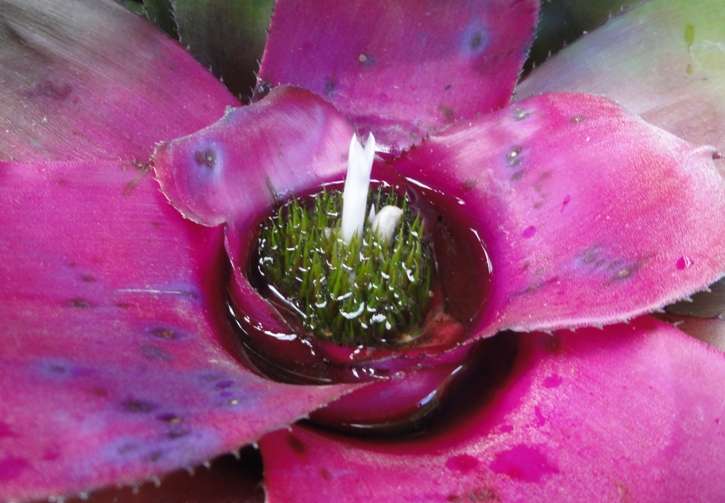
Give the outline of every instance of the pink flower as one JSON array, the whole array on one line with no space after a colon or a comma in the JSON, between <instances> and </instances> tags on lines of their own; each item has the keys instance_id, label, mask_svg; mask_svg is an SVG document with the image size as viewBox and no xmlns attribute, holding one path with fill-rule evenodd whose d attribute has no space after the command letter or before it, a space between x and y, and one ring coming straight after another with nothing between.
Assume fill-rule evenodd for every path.
<instances>
[{"instance_id":1,"label":"pink flower","mask_svg":"<svg viewBox=\"0 0 725 503\"><path fill-rule=\"evenodd\" d=\"M441 501L718 499L725 491L719 476L725 400L714 392L725 376L723 355L646 314L705 287L725 273L725 186L715 167L713 147L698 147L651 126L607 99L583 94L547 94L507 106L538 14L534 1L476 3L466 6L376 10L369 2L279 2L260 75L275 89L254 105L224 112L237 101L175 44L111 2L73 2L56 12L43 2L1 2L0 65L3 134L0 139L2 317L0 387L0 500L55 497L152 478L258 441L265 464L265 485L269 501ZM451 405L423 436L393 439L352 438L293 423L351 390L349 385L291 386L260 378L243 366L227 316L226 279L232 257L232 282L256 308L243 313L273 324L275 314L248 290L238 268L253 221L275 198L340 177L353 128L373 132L388 147L390 164L403 176L455 203L443 217L482 238L493 270L485 301L467 324L469 341L503 332L469 378L463 402Z\"/></svg>"}]
</instances>

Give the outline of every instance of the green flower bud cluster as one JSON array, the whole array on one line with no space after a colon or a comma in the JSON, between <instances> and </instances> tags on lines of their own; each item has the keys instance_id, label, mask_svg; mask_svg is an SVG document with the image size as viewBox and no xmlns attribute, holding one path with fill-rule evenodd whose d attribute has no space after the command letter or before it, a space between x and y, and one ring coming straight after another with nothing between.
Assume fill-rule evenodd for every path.
<instances>
[{"instance_id":1,"label":"green flower bud cluster","mask_svg":"<svg viewBox=\"0 0 725 503\"><path fill-rule=\"evenodd\" d=\"M268 296L285 310L295 312L304 328L317 337L348 345L380 346L401 344L416 339L430 302L433 271L431 252L421 217L409 207L404 197L380 189L369 194L368 203L379 209L387 204L403 208L403 216L398 224L392 244L385 243L366 222L362 237L356 234L349 244L340 237L339 224L343 195L339 192L321 192L305 204L294 198L261 224L258 252L258 270L270 291Z\"/></svg>"}]
</instances>

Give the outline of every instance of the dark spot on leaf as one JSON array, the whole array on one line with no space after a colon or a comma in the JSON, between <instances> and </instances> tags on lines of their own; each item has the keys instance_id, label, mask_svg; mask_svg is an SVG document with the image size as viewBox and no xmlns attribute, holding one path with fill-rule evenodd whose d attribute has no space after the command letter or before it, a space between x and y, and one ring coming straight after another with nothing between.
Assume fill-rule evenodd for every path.
<instances>
[{"instance_id":1,"label":"dark spot on leaf","mask_svg":"<svg viewBox=\"0 0 725 503\"><path fill-rule=\"evenodd\" d=\"M96 278L93 276L89 274L85 274L80 277L81 281L88 283L91 283L96 282Z\"/></svg>"},{"instance_id":2,"label":"dark spot on leaf","mask_svg":"<svg viewBox=\"0 0 725 503\"><path fill-rule=\"evenodd\" d=\"M129 309L131 306L132 305L126 302L119 302L115 304L116 307L120 309Z\"/></svg>"},{"instance_id":3,"label":"dark spot on leaf","mask_svg":"<svg viewBox=\"0 0 725 503\"><path fill-rule=\"evenodd\" d=\"M170 328L158 327L160 328L155 328L150 331L153 336L163 339L168 340L176 340L181 338L181 335L176 331Z\"/></svg>"},{"instance_id":4,"label":"dark spot on leaf","mask_svg":"<svg viewBox=\"0 0 725 503\"><path fill-rule=\"evenodd\" d=\"M150 462L155 462L162 458L164 454L163 451L159 450L155 450L149 454L146 459Z\"/></svg>"},{"instance_id":5,"label":"dark spot on leaf","mask_svg":"<svg viewBox=\"0 0 725 503\"><path fill-rule=\"evenodd\" d=\"M138 450L138 445L137 445L133 443L124 443L124 444L120 446L116 449L117 453L123 455L128 454L134 452Z\"/></svg>"},{"instance_id":6,"label":"dark spot on leaf","mask_svg":"<svg viewBox=\"0 0 725 503\"><path fill-rule=\"evenodd\" d=\"M84 299L78 298L74 298L66 301L66 306L68 307L82 309L86 309L94 306L88 301Z\"/></svg>"},{"instance_id":7,"label":"dark spot on leaf","mask_svg":"<svg viewBox=\"0 0 725 503\"><path fill-rule=\"evenodd\" d=\"M524 170L519 170L512 175L511 178L512 181L518 181L522 179L524 174Z\"/></svg>"},{"instance_id":8,"label":"dark spot on leaf","mask_svg":"<svg viewBox=\"0 0 725 503\"><path fill-rule=\"evenodd\" d=\"M157 404L148 401L135 399L127 399L122 402L121 405L124 410L128 412L135 413L147 413L152 411L158 408Z\"/></svg>"},{"instance_id":9,"label":"dark spot on leaf","mask_svg":"<svg viewBox=\"0 0 725 503\"><path fill-rule=\"evenodd\" d=\"M599 252L597 247L591 247L584 250L580 255L581 262L584 264L590 264L594 262L599 256Z\"/></svg>"},{"instance_id":10,"label":"dark spot on leaf","mask_svg":"<svg viewBox=\"0 0 725 503\"><path fill-rule=\"evenodd\" d=\"M329 480L331 479L331 475L328 469L327 469L323 467L320 470L320 474L323 479L325 480Z\"/></svg>"},{"instance_id":11,"label":"dark spot on leaf","mask_svg":"<svg viewBox=\"0 0 725 503\"><path fill-rule=\"evenodd\" d=\"M233 380L224 380L226 381L221 381L216 383L215 388L220 389L226 389L232 386L233 386L234 382Z\"/></svg>"},{"instance_id":12,"label":"dark spot on leaf","mask_svg":"<svg viewBox=\"0 0 725 503\"><path fill-rule=\"evenodd\" d=\"M506 159L508 166L512 167L516 167L520 164L522 159L521 155L523 148L517 145L513 145L506 155Z\"/></svg>"},{"instance_id":13,"label":"dark spot on leaf","mask_svg":"<svg viewBox=\"0 0 725 503\"><path fill-rule=\"evenodd\" d=\"M482 488L476 488L459 495L460 494L455 494L447 496L447 501L454 503L474 503L497 502L503 501L497 492L489 488L484 487Z\"/></svg>"},{"instance_id":14,"label":"dark spot on leaf","mask_svg":"<svg viewBox=\"0 0 725 503\"><path fill-rule=\"evenodd\" d=\"M62 360L45 360L40 362L39 366L39 370L48 377L55 379L71 378L86 375L90 372L87 369L79 368L70 362Z\"/></svg>"},{"instance_id":15,"label":"dark spot on leaf","mask_svg":"<svg viewBox=\"0 0 725 503\"><path fill-rule=\"evenodd\" d=\"M150 360L168 362L172 360L172 355L162 348L152 345L145 345L141 347L141 352L144 357Z\"/></svg>"},{"instance_id":16,"label":"dark spot on leaf","mask_svg":"<svg viewBox=\"0 0 725 503\"><path fill-rule=\"evenodd\" d=\"M214 150L210 148L203 151L195 151L194 155L194 159L198 166L205 166L210 169L213 169L216 165L216 155Z\"/></svg>"},{"instance_id":17,"label":"dark spot on leaf","mask_svg":"<svg viewBox=\"0 0 725 503\"><path fill-rule=\"evenodd\" d=\"M448 84L444 87L444 91L445 89L446 91L451 89L452 85L453 84Z\"/></svg>"},{"instance_id":18,"label":"dark spot on leaf","mask_svg":"<svg viewBox=\"0 0 725 503\"><path fill-rule=\"evenodd\" d=\"M337 84L334 79L331 78L326 81L325 86L325 92L328 96L333 94L337 86Z\"/></svg>"},{"instance_id":19,"label":"dark spot on leaf","mask_svg":"<svg viewBox=\"0 0 725 503\"><path fill-rule=\"evenodd\" d=\"M227 374L220 372L204 372L199 375L198 378L200 381L208 383L211 382L217 383L216 382L224 380L228 380L229 376Z\"/></svg>"},{"instance_id":20,"label":"dark spot on leaf","mask_svg":"<svg viewBox=\"0 0 725 503\"><path fill-rule=\"evenodd\" d=\"M486 49L489 44L489 40L487 32L481 25L474 25L468 26L463 34L460 49L462 54L469 57L475 57L481 55Z\"/></svg>"},{"instance_id":21,"label":"dark spot on leaf","mask_svg":"<svg viewBox=\"0 0 725 503\"><path fill-rule=\"evenodd\" d=\"M73 85L68 82L57 82L49 80L38 84L28 93L28 97L32 98L41 97L46 97L58 101L63 101L67 99L73 91Z\"/></svg>"},{"instance_id":22,"label":"dark spot on leaf","mask_svg":"<svg viewBox=\"0 0 725 503\"><path fill-rule=\"evenodd\" d=\"M57 180L57 184L61 186L65 186L69 183L67 179L62 178Z\"/></svg>"},{"instance_id":23,"label":"dark spot on leaf","mask_svg":"<svg viewBox=\"0 0 725 503\"><path fill-rule=\"evenodd\" d=\"M92 394L99 397L104 398L109 396L109 394L108 390L101 388L94 388L90 390Z\"/></svg>"},{"instance_id":24,"label":"dark spot on leaf","mask_svg":"<svg viewBox=\"0 0 725 503\"><path fill-rule=\"evenodd\" d=\"M291 433L287 434L287 442L289 446L293 452L300 456L307 454L307 447L298 437Z\"/></svg>"},{"instance_id":25,"label":"dark spot on leaf","mask_svg":"<svg viewBox=\"0 0 725 503\"><path fill-rule=\"evenodd\" d=\"M637 264L630 264L623 267L617 269L612 276L611 279L614 282L627 279L631 277L636 271L638 267Z\"/></svg>"},{"instance_id":26,"label":"dark spot on leaf","mask_svg":"<svg viewBox=\"0 0 725 503\"><path fill-rule=\"evenodd\" d=\"M59 363L49 363L46 368L48 373L52 374L61 375L68 375L72 374L72 368L68 365L63 364Z\"/></svg>"},{"instance_id":27,"label":"dark spot on leaf","mask_svg":"<svg viewBox=\"0 0 725 503\"><path fill-rule=\"evenodd\" d=\"M192 433L187 429L175 428L167 431L166 437L171 440L176 440L190 435Z\"/></svg>"},{"instance_id":28,"label":"dark spot on leaf","mask_svg":"<svg viewBox=\"0 0 725 503\"><path fill-rule=\"evenodd\" d=\"M156 419L163 422L170 424L176 424L180 422L181 421L181 417L176 414L172 413L163 413L156 416Z\"/></svg>"},{"instance_id":29,"label":"dark spot on leaf","mask_svg":"<svg viewBox=\"0 0 725 503\"><path fill-rule=\"evenodd\" d=\"M470 179L468 180L466 180L463 185L463 189L467 191L473 189L477 184L476 180Z\"/></svg>"},{"instance_id":30,"label":"dark spot on leaf","mask_svg":"<svg viewBox=\"0 0 725 503\"><path fill-rule=\"evenodd\" d=\"M444 106L445 105L439 105L438 110L443 114L446 123L450 123L454 121L455 115L454 111L452 108Z\"/></svg>"}]
</instances>

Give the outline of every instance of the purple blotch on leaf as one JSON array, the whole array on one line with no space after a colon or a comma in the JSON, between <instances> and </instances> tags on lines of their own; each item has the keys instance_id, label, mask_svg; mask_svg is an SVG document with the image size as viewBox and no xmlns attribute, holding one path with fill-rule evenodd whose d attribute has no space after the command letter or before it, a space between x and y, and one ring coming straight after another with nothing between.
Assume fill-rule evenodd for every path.
<instances>
[{"instance_id":1,"label":"purple blotch on leaf","mask_svg":"<svg viewBox=\"0 0 725 503\"><path fill-rule=\"evenodd\" d=\"M490 467L493 472L499 474L504 474L514 479L524 482L538 482L545 476L554 474L559 472L556 466L552 465L548 460L544 454L537 449L523 444L519 444L508 450L500 452L491 463Z\"/></svg>"}]
</instances>

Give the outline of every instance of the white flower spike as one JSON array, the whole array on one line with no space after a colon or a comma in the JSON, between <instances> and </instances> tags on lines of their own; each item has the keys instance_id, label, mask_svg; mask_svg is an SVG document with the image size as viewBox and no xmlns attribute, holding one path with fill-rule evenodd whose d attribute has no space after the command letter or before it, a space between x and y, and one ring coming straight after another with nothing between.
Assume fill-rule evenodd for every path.
<instances>
[{"instance_id":1,"label":"white flower spike","mask_svg":"<svg viewBox=\"0 0 725 503\"><path fill-rule=\"evenodd\" d=\"M363 147L353 134L350 146L348 162L348 169L343 192L343 203L341 225L341 231L343 239L349 244L356 232L361 238L366 215L366 207L372 166L375 153L375 138L371 132Z\"/></svg>"}]
</instances>

